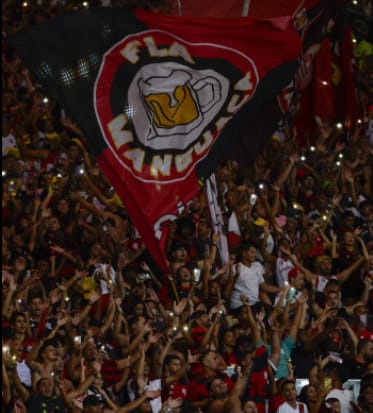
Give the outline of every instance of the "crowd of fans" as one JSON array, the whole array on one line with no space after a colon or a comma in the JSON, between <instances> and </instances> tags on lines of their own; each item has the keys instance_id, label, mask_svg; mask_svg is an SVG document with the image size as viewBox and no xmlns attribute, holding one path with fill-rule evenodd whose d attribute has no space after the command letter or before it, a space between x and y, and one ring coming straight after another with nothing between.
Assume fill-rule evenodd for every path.
<instances>
[{"instance_id":1,"label":"crowd of fans","mask_svg":"<svg viewBox=\"0 0 373 413\"><path fill-rule=\"evenodd\" d=\"M373 413L373 211L372 190L373 140L367 126L373 114L365 107L365 115L350 135L330 123L321 130L307 149L295 146L290 129L275 135L251 167L227 160L218 167L216 174L229 249L229 263L222 265L216 246L222 234L213 234L204 188L170 227L167 248L170 272L162 275L154 266L124 206L86 148L86 138L58 104L45 94L14 52L7 38L21 27L38 23L64 11L64 2L29 2L3 1L2 186L2 391L4 412L124 412L341 413ZM361 381L357 396L348 386L349 378ZM308 379L308 385L298 388L296 379Z\"/></svg>"}]
</instances>

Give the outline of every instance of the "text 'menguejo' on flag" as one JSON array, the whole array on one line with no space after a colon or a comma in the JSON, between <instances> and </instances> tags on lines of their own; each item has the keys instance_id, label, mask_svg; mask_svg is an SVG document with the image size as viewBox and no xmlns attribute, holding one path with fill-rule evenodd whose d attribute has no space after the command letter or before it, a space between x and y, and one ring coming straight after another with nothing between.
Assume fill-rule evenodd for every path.
<instances>
[{"instance_id":1,"label":"text 'menguejo' on flag","mask_svg":"<svg viewBox=\"0 0 373 413\"><path fill-rule=\"evenodd\" d=\"M161 268L166 270L164 247L168 225L198 192L198 179L208 177L233 143L229 137L236 136L241 125L253 120L269 99L275 96L291 80L301 48L300 40L288 17L260 20L248 18L229 19L225 20L170 16L136 10L132 11L110 8L96 8L81 14L68 14L33 28L25 30L15 36L14 45L24 63L29 67L46 90L55 97L80 126L87 137L89 148L125 205L134 224L142 236L150 253Z\"/></svg>"}]
</instances>

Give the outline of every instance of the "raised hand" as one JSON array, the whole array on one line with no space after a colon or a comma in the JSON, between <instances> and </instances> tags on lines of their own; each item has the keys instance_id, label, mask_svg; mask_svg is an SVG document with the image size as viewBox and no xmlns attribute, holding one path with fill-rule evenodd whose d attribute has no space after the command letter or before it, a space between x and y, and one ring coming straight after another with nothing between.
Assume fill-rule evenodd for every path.
<instances>
[{"instance_id":1,"label":"raised hand","mask_svg":"<svg viewBox=\"0 0 373 413\"><path fill-rule=\"evenodd\" d=\"M159 390L146 390L145 393L146 397L150 399L154 399L155 398L160 397L161 393L161 391Z\"/></svg>"},{"instance_id":2,"label":"raised hand","mask_svg":"<svg viewBox=\"0 0 373 413\"><path fill-rule=\"evenodd\" d=\"M188 303L188 302L187 298L183 298L177 303L175 300L173 303L173 309L175 314L177 315L181 315L184 311Z\"/></svg>"},{"instance_id":3,"label":"raised hand","mask_svg":"<svg viewBox=\"0 0 373 413\"><path fill-rule=\"evenodd\" d=\"M245 305L249 305L249 299L248 297L244 295L240 295L240 299L243 304Z\"/></svg>"}]
</instances>

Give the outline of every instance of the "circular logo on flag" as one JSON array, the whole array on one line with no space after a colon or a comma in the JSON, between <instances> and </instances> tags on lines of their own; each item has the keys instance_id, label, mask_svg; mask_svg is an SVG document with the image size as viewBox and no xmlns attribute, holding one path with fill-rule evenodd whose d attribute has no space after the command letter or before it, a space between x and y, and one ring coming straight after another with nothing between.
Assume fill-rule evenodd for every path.
<instances>
[{"instance_id":1,"label":"circular logo on flag","mask_svg":"<svg viewBox=\"0 0 373 413\"><path fill-rule=\"evenodd\" d=\"M106 52L95 85L94 100L97 119L108 148L119 163L140 180L150 182L170 182L183 179L194 170L197 163L206 157L224 127L241 107L252 97L258 82L257 71L252 59L229 47L215 44L191 44L167 32L156 30L151 30L126 37Z\"/></svg>"}]
</instances>

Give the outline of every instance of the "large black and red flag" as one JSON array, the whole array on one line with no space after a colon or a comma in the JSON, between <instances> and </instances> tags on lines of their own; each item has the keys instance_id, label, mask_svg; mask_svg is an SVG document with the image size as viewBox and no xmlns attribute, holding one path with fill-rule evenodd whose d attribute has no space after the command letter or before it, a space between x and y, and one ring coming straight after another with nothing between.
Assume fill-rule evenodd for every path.
<instances>
[{"instance_id":1,"label":"large black and red flag","mask_svg":"<svg viewBox=\"0 0 373 413\"><path fill-rule=\"evenodd\" d=\"M33 72L42 84L74 118L86 134L89 146L97 158L99 164L122 200L151 254L161 268L166 269L164 247L168 224L197 193L199 179L209 176L232 143L229 137L236 136L241 125L255 118L263 103L280 91L291 79L301 47L299 37L288 16L262 20L243 18L225 20L168 16L149 12L106 8L89 10L83 14L69 14L20 33L14 38L14 44L23 61Z\"/></svg>"}]
</instances>

